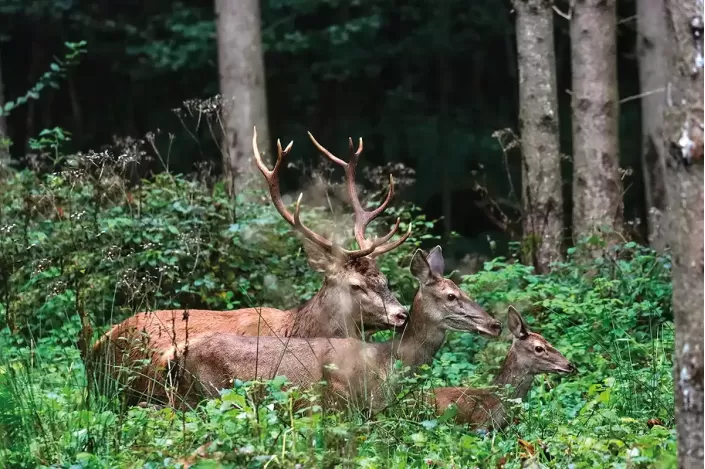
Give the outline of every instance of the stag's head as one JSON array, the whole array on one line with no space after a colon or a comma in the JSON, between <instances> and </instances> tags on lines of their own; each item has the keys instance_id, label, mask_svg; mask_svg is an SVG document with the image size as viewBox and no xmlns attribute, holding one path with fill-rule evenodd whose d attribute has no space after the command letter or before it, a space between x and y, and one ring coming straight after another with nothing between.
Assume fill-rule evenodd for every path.
<instances>
[{"instance_id":1,"label":"stag's head","mask_svg":"<svg viewBox=\"0 0 705 469\"><path fill-rule=\"evenodd\" d=\"M478 304L474 301L451 280L443 277L445 266L441 246L435 246L427 256L421 250L417 250L412 260L410 268L412 273L417 279L421 283L414 302L414 313L423 313L423 318L413 318L413 321L425 321L437 324L444 329L459 331L472 331L491 336L498 336L502 329L501 323L492 317Z\"/></svg>"},{"instance_id":2,"label":"stag's head","mask_svg":"<svg viewBox=\"0 0 705 469\"><path fill-rule=\"evenodd\" d=\"M300 209L302 195L298 197L293 216L282 201L279 185L279 173L283 159L291 150L293 141L282 150L281 142L277 141L277 159L273 169L269 170L263 162L258 149L256 128L253 139L253 147L256 163L267 181L272 202L280 214L304 239L304 244L310 263L314 269L324 274L325 294L334 299L333 303L339 306L332 320L355 323L361 329L380 329L402 326L408 317L407 311L399 302L389 288L387 280L377 266L375 258L400 246L411 235L411 228L395 241L390 241L400 226L399 218L388 233L380 238L368 239L365 234L367 226L385 210L394 195L393 180L390 175L390 187L387 196L380 206L370 211L365 210L359 200L355 183L355 170L362 148L362 138L356 151L349 140L351 157L349 163L337 158L319 144L309 132L310 138L323 155L344 167L348 192L353 208L355 221L353 232L360 249L352 250L344 249L309 228L301 222Z\"/></svg>"},{"instance_id":3,"label":"stag's head","mask_svg":"<svg viewBox=\"0 0 705 469\"><path fill-rule=\"evenodd\" d=\"M576 371L575 366L543 337L539 334L531 332L520 314L514 307L510 305L508 313L508 327L513 336L513 340L509 355L513 356L518 368L531 375L536 375L544 373L570 373Z\"/></svg>"}]
</instances>

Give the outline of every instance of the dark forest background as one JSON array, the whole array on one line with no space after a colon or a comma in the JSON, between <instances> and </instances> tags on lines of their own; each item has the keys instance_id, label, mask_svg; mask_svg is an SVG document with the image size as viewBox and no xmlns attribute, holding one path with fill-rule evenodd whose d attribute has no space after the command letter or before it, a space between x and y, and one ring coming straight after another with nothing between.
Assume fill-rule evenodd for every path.
<instances>
[{"instance_id":1,"label":"dark forest background","mask_svg":"<svg viewBox=\"0 0 705 469\"><path fill-rule=\"evenodd\" d=\"M421 207L430 218L441 218L444 186L451 205L450 225L436 224L438 233L452 228L462 236L454 244L457 254L488 251L487 233L503 241L508 238L479 205L482 198L474 186L478 181L513 219L520 209L521 167L518 147L504 153L494 131L518 128L518 82L514 14L510 2L485 0L436 2L379 0L361 2L269 0L261 4L269 126L272 139L298 141L296 158L313 162L319 157L305 139L308 129L334 150L343 151L348 137L365 139L364 165L374 166L400 162L416 170L416 183L399 195ZM214 4L206 0L137 2L23 1L0 1L0 53L5 100L13 99L32 87L55 59L66 54L65 41L87 41L86 53L58 84L16 109L7 117L7 131L16 165L24 166L29 140L46 128L61 127L72 134L61 146L65 153L101 148L125 137L143 138L148 132L157 132L156 145L169 155L169 170L188 174L204 161L213 163L218 172L223 162L211 135L203 128L194 136L195 123L174 113L184 101L211 97L219 92ZM627 99L640 93L636 47L635 1L619 1L618 6L618 74L620 105L620 157L623 173L625 216L638 240L645 240L645 207L640 158L641 140L640 99ZM568 20L555 15L555 31L561 153L571 154L570 38ZM567 156L563 165L565 220L570 220L572 165ZM293 190L304 181L302 171L285 171L284 190ZM138 169L143 176L164 169L157 159Z\"/></svg>"}]
</instances>

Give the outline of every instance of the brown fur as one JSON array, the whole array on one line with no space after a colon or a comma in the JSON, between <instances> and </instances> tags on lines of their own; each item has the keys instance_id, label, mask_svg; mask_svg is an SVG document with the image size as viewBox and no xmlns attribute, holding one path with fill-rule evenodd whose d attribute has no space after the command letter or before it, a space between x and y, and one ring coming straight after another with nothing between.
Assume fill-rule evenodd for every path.
<instances>
[{"instance_id":1,"label":"brown fur","mask_svg":"<svg viewBox=\"0 0 705 469\"><path fill-rule=\"evenodd\" d=\"M501 368L492 383L497 388L501 389L509 384L513 392L507 397L524 399L530 390L535 375L543 373L568 373L575 370L573 365L541 335L530 332L516 310L510 308L510 329L514 335L514 339ZM442 415L451 404L455 404L457 411L455 418L456 423L470 424L472 428L483 427L501 429L510 423L509 409L497 393L489 389L477 389L465 387L441 387L433 390L433 396L428 396L438 415ZM512 319L513 314L517 315Z\"/></svg>"},{"instance_id":2,"label":"brown fur","mask_svg":"<svg viewBox=\"0 0 705 469\"><path fill-rule=\"evenodd\" d=\"M161 395L168 376L165 369L159 365L159 357L171 349L182 354L192 342L199 337L217 332L221 332L249 336L264 335L282 337L360 337L363 329L388 329L393 318L406 317L406 311L388 288L387 281L372 258L360 258L338 263L332 260L323 286L313 298L299 308L286 311L273 308L248 308L232 311L186 310L166 310L138 313L115 326L95 343L93 353L100 363L96 368L98 374L106 372L123 384L129 379L129 392L144 399ZM363 285L362 291L354 291L349 288L351 282Z\"/></svg>"},{"instance_id":3,"label":"brown fur","mask_svg":"<svg viewBox=\"0 0 705 469\"><path fill-rule=\"evenodd\" d=\"M398 358L406 365L414 367L431 360L444 341L446 330L480 331L492 335L498 335L502 327L450 280L442 278L440 274L431 272L428 262L417 251L414 260L425 263L425 269L415 271L421 285L415 297L410 321L400 338L381 343L368 343L355 339L298 338L282 339L271 337L244 337L232 334L215 333L192 343L188 352L181 357L162 356L162 364L175 359L182 365L182 375L179 382L179 392L191 405L202 396L217 396L219 389L230 387L233 379L245 380L270 379L278 375L286 376L294 385L309 387L324 379L328 382L328 397L372 404L373 409L382 405L382 384L387 380L393 361ZM440 256L440 249L432 251L429 256Z\"/></svg>"}]
</instances>

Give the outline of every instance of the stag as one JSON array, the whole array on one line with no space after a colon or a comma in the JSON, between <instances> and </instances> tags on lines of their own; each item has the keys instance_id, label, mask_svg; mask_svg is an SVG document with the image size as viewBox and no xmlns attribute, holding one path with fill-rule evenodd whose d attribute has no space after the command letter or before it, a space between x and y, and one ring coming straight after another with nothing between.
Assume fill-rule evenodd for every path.
<instances>
[{"instance_id":1,"label":"stag","mask_svg":"<svg viewBox=\"0 0 705 469\"><path fill-rule=\"evenodd\" d=\"M269 170L263 161L258 148L256 128L254 129L253 146L255 162L267 182L272 203L282 217L303 237L310 264L324 275L323 286L311 299L302 305L286 310L265 307L247 308L229 311L193 310L164 310L138 313L112 328L93 347L94 356L103 361L101 368L106 368L122 382L125 378L130 379L129 390L138 397L164 396L164 387L171 375L157 365L161 356L166 352L186 353L190 343L205 335L218 332L249 336L277 336L277 340L290 337L360 337L363 331L401 327L407 319L407 312L390 290L386 278L377 267L375 258L400 246L411 235L411 223L408 231L396 240L391 241L400 224L399 217L389 232L380 238L370 239L365 235L368 225L383 213L394 195L394 184L391 175L389 190L384 201L375 209L368 211L361 206L355 183L355 168L363 148L362 138L356 151L350 138L350 161L347 165L346 174L347 189L354 212L353 232L360 249L346 250L312 230L302 222L300 214L301 195L297 201L293 215L287 208L282 200L279 184L279 173L293 145L293 141L283 149L277 141L277 158L273 169Z\"/></svg>"}]
</instances>

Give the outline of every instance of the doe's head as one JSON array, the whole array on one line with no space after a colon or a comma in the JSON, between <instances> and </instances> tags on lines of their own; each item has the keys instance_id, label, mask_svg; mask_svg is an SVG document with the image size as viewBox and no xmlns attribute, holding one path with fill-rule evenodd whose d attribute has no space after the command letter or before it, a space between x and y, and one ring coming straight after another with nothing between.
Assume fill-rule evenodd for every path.
<instances>
[{"instance_id":1,"label":"doe's head","mask_svg":"<svg viewBox=\"0 0 705 469\"><path fill-rule=\"evenodd\" d=\"M509 354L513 354L518 365L521 369L532 375L547 373L571 373L577 370L575 366L543 337L537 333L531 332L521 315L514 307L510 306L508 312L508 327L513 336L513 342Z\"/></svg>"},{"instance_id":2,"label":"doe's head","mask_svg":"<svg viewBox=\"0 0 705 469\"><path fill-rule=\"evenodd\" d=\"M474 301L451 280L443 277L445 266L441 246L436 246L427 255L421 250L417 250L412 259L410 270L420 284L414 304L414 321L431 321L441 325L446 330L477 332L491 336L497 336L501 333L502 327L501 323L489 315L479 304Z\"/></svg>"}]
</instances>

